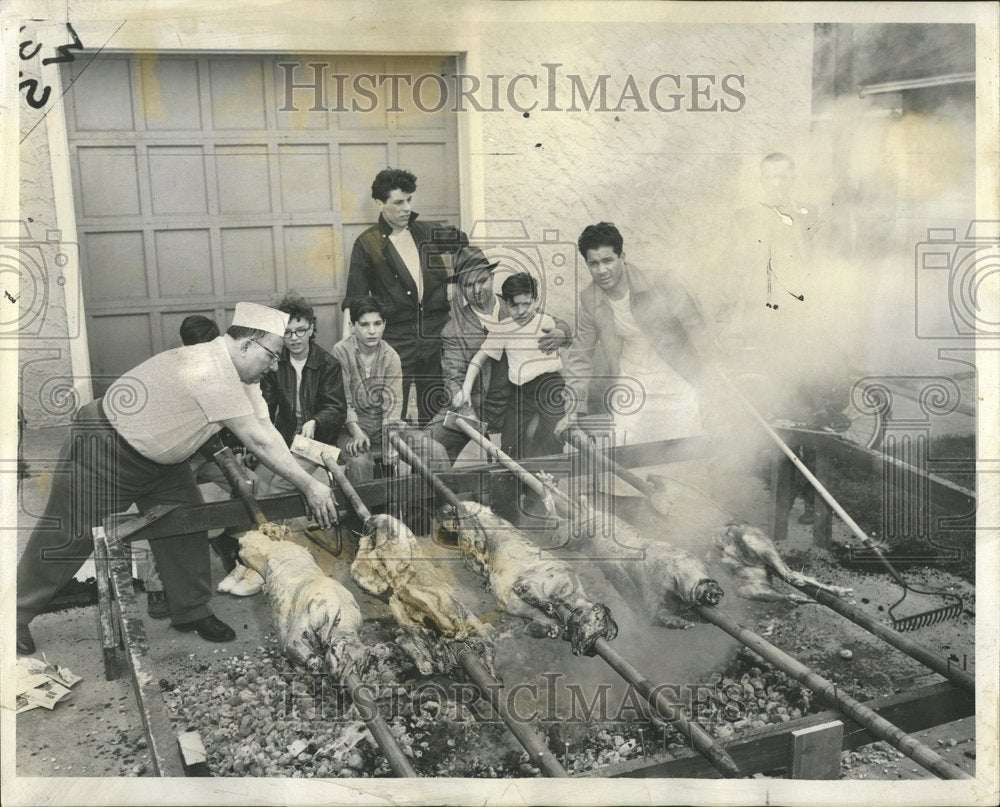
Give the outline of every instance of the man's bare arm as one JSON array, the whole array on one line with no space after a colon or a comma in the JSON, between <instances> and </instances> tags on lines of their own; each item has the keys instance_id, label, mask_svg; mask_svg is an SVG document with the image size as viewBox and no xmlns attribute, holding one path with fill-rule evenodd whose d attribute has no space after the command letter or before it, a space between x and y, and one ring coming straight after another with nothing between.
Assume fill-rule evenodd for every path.
<instances>
[{"instance_id":1,"label":"man's bare arm","mask_svg":"<svg viewBox=\"0 0 1000 807\"><path fill-rule=\"evenodd\" d=\"M305 497L315 519L325 528L337 522L337 510L330 488L314 479L304 471L289 450L279 432L268 422L263 421L253 414L222 421L264 465L296 486Z\"/></svg>"}]
</instances>

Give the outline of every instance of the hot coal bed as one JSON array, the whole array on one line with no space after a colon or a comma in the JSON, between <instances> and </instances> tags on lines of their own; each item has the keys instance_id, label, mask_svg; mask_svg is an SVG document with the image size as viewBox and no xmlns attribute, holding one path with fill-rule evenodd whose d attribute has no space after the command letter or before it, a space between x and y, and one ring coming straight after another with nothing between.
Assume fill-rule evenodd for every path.
<instances>
[{"instance_id":1,"label":"hot coal bed","mask_svg":"<svg viewBox=\"0 0 1000 807\"><path fill-rule=\"evenodd\" d=\"M974 588L945 573L922 572L924 586L907 603L919 606L947 583L963 603L908 634L892 630L887 613L899 598L877 567L846 569L825 546L790 553L685 482L642 479L618 467L646 495L619 501L609 520L620 554L580 540L599 531L603 511L553 507L567 484L541 475L538 517L518 514L531 487L500 465L476 469L399 482L374 484L358 492L362 507L395 512L361 519L347 512L339 540L281 528L251 541L243 556L267 578L275 631L254 652L192 660L193 671L156 679L174 735L199 734L210 775L324 778L399 775L474 777L579 776L809 776L801 770L800 735L834 736L837 774L851 768L851 749L871 745L943 778L966 778L972 765L955 766L911 733L972 715ZM313 562L328 601L357 601L358 617L347 638L324 616L319 628L280 586L282 568ZM289 496L259 503L275 523L295 509ZM779 474L779 482L757 507L762 524L782 494ZM616 455L623 464L648 466L646 447ZM532 558L521 566L510 548L515 534ZM235 503L227 503L212 517L231 522ZM863 614L836 612L834 599ZM599 479L593 475L591 493L600 500ZM544 470L544 458L524 473Z\"/></svg>"}]
</instances>

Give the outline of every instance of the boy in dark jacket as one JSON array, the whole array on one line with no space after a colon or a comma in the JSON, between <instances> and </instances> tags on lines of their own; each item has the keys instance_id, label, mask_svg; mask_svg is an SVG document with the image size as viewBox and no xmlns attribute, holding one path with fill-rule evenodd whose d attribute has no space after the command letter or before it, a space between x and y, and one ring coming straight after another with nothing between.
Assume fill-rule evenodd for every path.
<instances>
[{"instance_id":1,"label":"boy in dark jacket","mask_svg":"<svg viewBox=\"0 0 1000 807\"><path fill-rule=\"evenodd\" d=\"M453 227L440 223L418 221L413 208L413 195L416 191L416 177L406 170L387 168L378 173L372 184L372 196L380 213L377 223L360 234L353 245L343 309L347 310L351 300L371 294L384 302L386 321L384 340L400 357L403 374L403 399L398 417L406 417L410 387L415 384L419 422L424 426L437 409L446 404L448 396L442 385L441 334L449 315L447 285L452 256L469 241L465 234ZM351 336L350 321L345 317L343 339Z\"/></svg>"},{"instance_id":2,"label":"boy in dark jacket","mask_svg":"<svg viewBox=\"0 0 1000 807\"><path fill-rule=\"evenodd\" d=\"M277 369L266 374L261 381L261 389L275 426L290 446L296 433L329 444L335 444L346 417L347 408L340 364L331 354L315 343L316 318L312 308L302 296L289 292L277 307L290 316ZM267 493L272 494L289 490L281 477L275 476L267 486ZM325 472L318 468L316 478L326 481Z\"/></svg>"}]
</instances>

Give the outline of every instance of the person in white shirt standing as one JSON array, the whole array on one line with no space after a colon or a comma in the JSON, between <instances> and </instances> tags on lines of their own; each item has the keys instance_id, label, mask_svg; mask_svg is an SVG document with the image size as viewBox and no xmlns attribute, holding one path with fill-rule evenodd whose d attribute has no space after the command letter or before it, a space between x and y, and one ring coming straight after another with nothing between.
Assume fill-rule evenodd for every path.
<instances>
[{"instance_id":1,"label":"person in white shirt standing","mask_svg":"<svg viewBox=\"0 0 1000 807\"><path fill-rule=\"evenodd\" d=\"M231 328L211 342L173 349L155 355L113 382L104 397L79 408L59 455L67 472L55 474L43 518L36 525L19 560L17 575L17 651L27 655L36 651L28 625L87 559L93 548L91 531L107 514L124 510L134 501L143 511L157 504L199 505L203 502L187 459L225 426L272 471L288 479L302 494L314 518L325 528L338 519L330 487L314 480L302 470L271 423L259 385L262 376L277 362L288 315L254 303L237 303ZM216 642L233 640L235 632L214 615L208 605L212 586L206 531L196 531L150 542L166 593L173 628Z\"/></svg>"},{"instance_id":2,"label":"person in white shirt standing","mask_svg":"<svg viewBox=\"0 0 1000 807\"><path fill-rule=\"evenodd\" d=\"M410 171L388 168L379 172L372 183L372 195L380 214L377 223L360 234L354 243L342 309L346 313L351 300L371 294L384 302L386 322L384 341L399 354L403 373L403 395L400 417L406 418L410 391L415 385L419 423L424 426L436 411L447 404L448 394L442 382L441 353L441 333L449 317L448 282L453 255L469 241L463 232L447 224L417 221L418 214L413 210L413 196L416 191L416 178ZM352 335L350 318L345 315L342 339Z\"/></svg>"},{"instance_id":3,"label":"person in white shirt standing","mask_svg":"<svg viewBox=\"0 0 1000 807\"><path fill-rule=\"evenodd\" d=\"M564 414L564 386L561 360L557 353L544 353L538 346L539 337L556 326L553 318L538 308L538 281L526 271L510 275L502 284L501 294L511 318L487 326L488 333L482 345L470 363L462 389L453 396L453 407L460 408L471 401L474 383L486 358L498 360L506 353L508 364L508 376L513 388L506 412L501 440L503 450L515 458L550 455L562 453L562 443L554 434L555 427Z\"/></svg>"}]
</instances>

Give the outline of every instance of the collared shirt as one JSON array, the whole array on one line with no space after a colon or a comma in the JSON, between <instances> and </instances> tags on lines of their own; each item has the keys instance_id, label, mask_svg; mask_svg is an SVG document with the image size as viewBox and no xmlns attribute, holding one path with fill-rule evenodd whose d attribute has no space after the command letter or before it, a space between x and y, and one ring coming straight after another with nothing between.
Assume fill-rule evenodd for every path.
<instances>
[{"instance_id":1,"label":"collared shirt","mask_svg":"<svg viewBox=\"0 0 1000 807\"><path fill-rule=\"evenodd\" d=\"M699 307L680 279L667 270L657 273L656 280L630 263L624 270L629 310L652 350L689 383L701 384L705 358L713 355L716 346ZM579 294L576 341L566 354L565 375L573 411L586 412L591 382L595 379L612 379L620 376L624 344L610 299L600 287L592 283ZM598 345L605 361L598 365Z\"/></svg>"},{"instance_id":2,"label":"collared shirt","mask_svg":"<svg viewBox=\"0 0 1000 807\"><path fill-rule=\"evenodd\" d=\"M490 312L481 312L465 300L465 304L471 312L473 312L480 321L483 327L488 330L496 327L503 317L506 316L506 307L494 295L493 300L493 307Z\"/></svg>"},{"instance_id":3,"label":"collared shirt","mask_svg":"<svg viewBox=\"0 0 1000 807\"><path fill-rule=\"evenodd\" d=\"M301 432L302 427L305 421L304 416L301 392L302 388L302 373L308 359L308 354L300 359L293 358L289 354L289 361L295 372L296 376L295 399L295 412L297 432Z\"/></svg>"},{"instance_id":4,"label":"collared shirt","mask_svg":"<svg viewBox=\"0 0 1000 807\"><path fill-rule=\"evenodd\" d=\"M173 349L155 355L112 383L104 397L104 409L114 428L142 455L160 464L176 464L189 458L202 445L222 428L222 421L251 414L268 421L268 410L258 384L242 383L227 350L224 335L210 342Z\"/></svg>"},{"instance_id":5,"label":"collared shirt","mask_svg":"<svg viewBox=\"0 0 1000 807\"><path fill-rule=\"evenodd\" d=\"M399 232L394 232L388 236L390 241L402 260L412 277L417 289L418 300L423 298L423 279L419 251L414 241L412 233L408 226Z\"/></svg>"},{"instance_id":6,"label":"collared shirt","mask_svg":"<svg viewBox=\"0 0 1000 807\"><path fill-rule=\"evenodd\" d=\"M491 358L498 361L505 352L508 359L508 376L510 381L516 385L521 386L545 373L562 371L562 363L557 353L545 354L538 348L538 340L543 334L543 330L550 330L556 326L551 316L538 312L526 323L520 326L512 319L506 319L490 328L481 348Z\"/></svg>"},{"instance_id":7,"label":"collared shirt","mask_svg":"<svg viewBox=\"0 0 1000 807\"><path fill-rule=\"evenodd\" d=\"M347 405L346 425L355 421L369 437L373 437L381 428L384 419L393 417L400 409L402 402L402 371L399 356L393 348L383 341L379 343L370 370L366 370L356 336L352 335L334 345L332 353L342 367Z\"/></svg>"}]
</instances>

